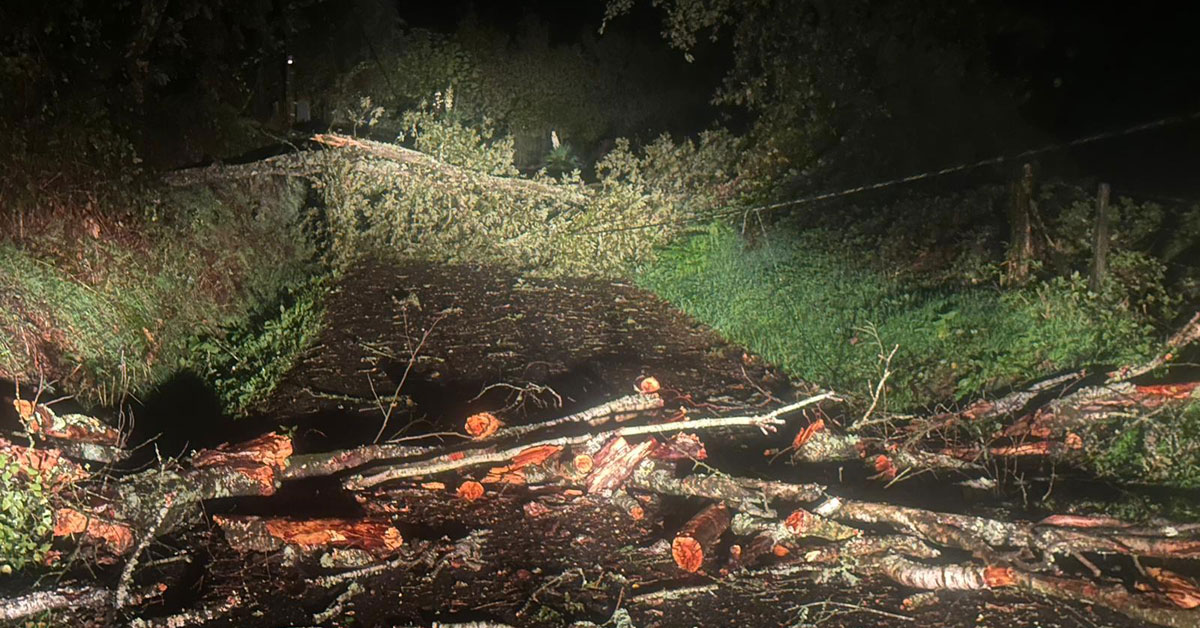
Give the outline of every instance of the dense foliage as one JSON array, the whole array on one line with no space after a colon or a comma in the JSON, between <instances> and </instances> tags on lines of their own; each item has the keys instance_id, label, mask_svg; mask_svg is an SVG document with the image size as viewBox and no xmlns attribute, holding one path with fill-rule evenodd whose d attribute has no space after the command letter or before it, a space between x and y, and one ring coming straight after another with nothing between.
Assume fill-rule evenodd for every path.
<instances>
[{"instance_id":1,"label":"dense foliage","mask_svg":"<svg viewBox=\"0 0 1200 628\"><path fill-rule=\"evenodd\" d=\"M734 190L729 181L737 167L739 141L726 133L706 133L696 140L677 143L663 136L638 153L623 139L596 166L598 186L584 186L577 173L527 180L498 177L513 172L511 139L494 135L490 127L469 127L445 105L407 113L401 117L412 123L405 136L429 155L441 157L439 162L404 163L331 152L321 157L331 252L336 266L343 267L364 256L409 256L446 262L495 263L535 273L620 276L635 264L653 258L654 247L662 245L696 214L710 211ZM632 228L648 223L656 228Z\"/></svg>"},{"instance_id":2,"label":"dense foliage","mask_svg":"<svg viewBox=\"0 0 1200 628\"><path fill-rule=\"evenodd\" d=\"M1025 86L1018 81L1001 80L991 55L1002 49L1011 64L1040 48L1037 25L1017 19L1003 3L942 1L916 4L900 1L822 0L782 3L759 0L670 0L652 3L661 9L665 39L692 59L698 45L705 40L725 41L732 50L733 65L714 97L717 103L743 108L753 113L752 137L757 150L780 152L786 165L774 174L794 179L793 185L867 180L914 172L990 155L1021 144L1031 136L1016 114ZM618 24L637 0L609 0L605 24Z\"/></svg>"}]
</instances>

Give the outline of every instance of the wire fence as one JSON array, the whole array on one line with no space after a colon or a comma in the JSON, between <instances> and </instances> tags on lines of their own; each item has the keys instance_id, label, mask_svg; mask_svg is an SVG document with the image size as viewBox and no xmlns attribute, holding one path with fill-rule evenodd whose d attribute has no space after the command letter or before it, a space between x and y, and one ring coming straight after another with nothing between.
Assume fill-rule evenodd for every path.
<instances>
[{"instance_id":1,"label":"wire fence","mask_svg":"<svg viewBox=\"0 0 1200 628\"><path fill-rule=\"evenodd\" d=\"M752 213L760 214L786 208L845 197L992 166L1024 160L1032 157L1116 138L1200 120L1200 110L1191 113L1165 117L1120 129L1105 131L1063 142L1053 143L1011 154L997 156L920 173L828 192L819 193L779 202L749 207L728 208L673 220L631 225L618 225L597 229L574 231L569 236L598 235L668 226L678 226L703 222ZM1150 195L1132 193L1131 195L1147 199ZM1171 199L1171 201L1190 202L1185 199Z\"/></svg>"}]
</instances>

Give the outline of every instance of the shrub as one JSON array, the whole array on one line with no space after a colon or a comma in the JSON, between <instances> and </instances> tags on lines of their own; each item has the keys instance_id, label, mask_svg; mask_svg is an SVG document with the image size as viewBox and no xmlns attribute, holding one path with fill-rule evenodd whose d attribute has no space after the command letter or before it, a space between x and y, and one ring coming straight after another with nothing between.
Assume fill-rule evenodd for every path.
<instances>
[{"instance_id":1,"label":"shrub","mask_svg":"<svg viewBox=\"0 0 1200 628\"><path fill-rule=\"evenodd\" d=\"M303 284L284 287L277 299L278 312L267 309L214 334L199 336L192 344L190 363L203 379L214 387L225 408L234 413L244 413L266 399L283 376L297 363L303 352L314 344L323 324L324 311L321 297L327 284L323 277L317 277Z\"/></svg>"},{"instance_id":2,"label":"shrub","mask_svg":"<svg viewBox=\"0 0 1200 628\"><path fill-rule=\"evenodd\" d=\"M440 161L486 174L500 176L513 176L518 173L513 165L513 140L507 136L497 136L496 128L490 119L484 118L476 125L465 124L459 114L453 110L453 91L448 91L446 95L437 94L433 107L426 106L403 113L402 118L405 131L399 139L411 141L416 149Z\"/></svg>"},{"instance_id":3,"label":"shrub","mask_svg":"<svg viewBox=\"0 0 1200 628\"><path fill-rule=\"evenodd\" d=\"M1103 477L1125 482L1158 484L1183 489L1200 489L1200 404L1193 400L1181 407L1144 417L1139 421L1131 423L1127 417L1119 417L1090 426L1085 433L1089 449L1099 453L1084 461L1086 466Z\"/></svg>"},{"instance_id":4,"label":"shrub","mask_svg":"<svg viewBox=\"0 0 1200 628\"><path fill-rule=\"evenodd\" d=\"M47 484L41 476L28 474L16 460L6 453L0 453L0 574L10 573L41 562L50 548L50 538L53 527L53 511L47 498Z\"/></svg>"}]
</instances>

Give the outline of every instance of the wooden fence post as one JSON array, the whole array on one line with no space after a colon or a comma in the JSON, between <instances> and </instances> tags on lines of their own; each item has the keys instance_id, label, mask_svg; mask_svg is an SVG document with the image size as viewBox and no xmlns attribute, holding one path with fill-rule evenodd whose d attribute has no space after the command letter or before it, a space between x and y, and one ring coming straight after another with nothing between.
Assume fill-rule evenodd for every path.
<instances>
[{"instance_id":1,"label":"wooden fence post","mask_svg":"<svg viewBox=\"0 0 1200 628\"><path fill-rule=\"evenodd\" d=\"M1093 257L1091 271L1089 279L1089 289L1095 293L1099 293L1101 289L1106 270L1109 247L1109 226L1108 207L1110 195L1110 188L1108 184L1100 183L1098 191L1095 222L1093 232Z\"/></svg>"},{"instance_id":2,"label":"wooden fence post","mask_svg":"<svg viewBox=\"0 0 1200 628\"><path fill-rule=\"evenodd\" d=\"M1010 213L1010 224L1011 232L1008 262L1007 285L1019 285L1025 282L1029 277L1031 261L1034 255L1032 208L1033 186L1033 169L1031 164L1024 164L1021 180L1013 185L1013 201Z\"/></svg>"}]
</instances>

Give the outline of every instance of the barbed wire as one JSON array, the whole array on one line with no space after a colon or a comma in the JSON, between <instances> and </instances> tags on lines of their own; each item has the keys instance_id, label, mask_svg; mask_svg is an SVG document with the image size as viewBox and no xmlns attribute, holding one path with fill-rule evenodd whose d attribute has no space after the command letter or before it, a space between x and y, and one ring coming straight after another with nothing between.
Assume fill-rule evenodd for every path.
<instances>
[{"instance_id":1,"label":"barbed wire","mask_svg":"<svg viewBox=\"0 0 1200 628\"><path fill-rule=\"evenodd\" d=\"M1200 110L1191 113L1165 117L1116 130L1105 131L1068 141L1045 145L1009 155L1003 155L892 179L758 206L726 209L689 217L659 222L617 226L601 229L577 231L566 234L572 236L595 235L701 222L754 212L759 213L777 210L782 208L828 200L910 183L989 166L1025 159L1040 154L1068 149L1077 146L1179 124L1200 119Z\"/></svg>"}]
</instances>

